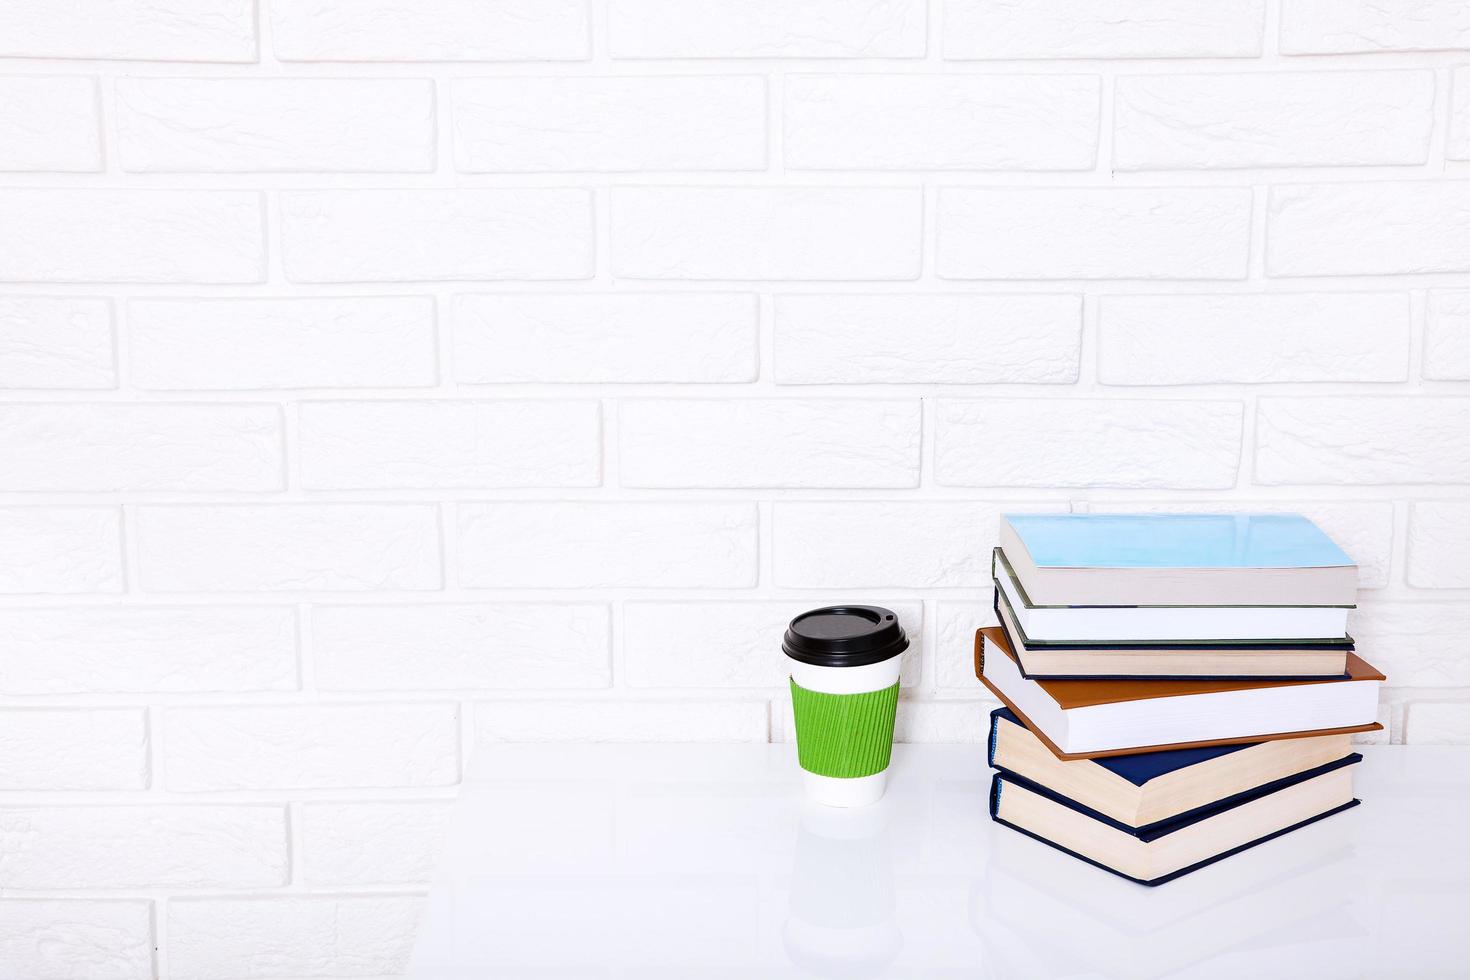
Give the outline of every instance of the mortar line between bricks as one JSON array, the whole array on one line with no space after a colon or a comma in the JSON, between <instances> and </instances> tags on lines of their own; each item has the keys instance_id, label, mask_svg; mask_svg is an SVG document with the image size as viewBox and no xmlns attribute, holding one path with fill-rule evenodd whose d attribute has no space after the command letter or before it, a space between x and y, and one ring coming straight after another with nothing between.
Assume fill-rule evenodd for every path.
<instances>
[{"instance_id":1,"label":"mortar line between bricks","mask_svg":"<svg viewBox=\"0 0 1470 980\"><path fill-rule=\"evenodd\" d=\"M1439 67L1434 70L1435 84L1435 96L1433 110L1433 125L1426 163L1426 168L1436 177L1442 178L1447 170L1448 144L1454 125L1454 114L1452 84L1453 67Z\"/></svg>"},{"instance_id":2,"label":"mortar line between bricks","mask_svg":"<svg viewBox=\"0 0 1470 980\"><path fill-rule=\"evenodd\" d=\"M167 891L149 895L150 917L150 938L153 944L150 957L154 972L154 980L167 980L172 977L169 965L169 945L167 941L167 902L172 893Z\"/></svg>"},{"instance_id":3,"label":"mortar line between bricks","mask_svg":"<svg viewBox=\"0 0 1470 980\"><path fill-rule=\"evenodd\" d=\"M688 295L769 293L775 295L883 295L919 293L947 295L1025 296L1096 292L1189 295L1323 292L1379 292L1431 287L1463 289L1470 285L1470 271L1401 274L1383 273L1295 276L1260 279L1020 278L998 279L940 279L922 289L917 279L855 280L658 279L618 280L613 291L637 294ZM610 285L589 280L563 281L469 280L443 281L383 281L374 282L272 284L7 282L0 285L8 297L107 298L118 300L196 300L202 302L259 299L371 299L427 297L441 290L453 294L506 296L604 295ZM252 393L307 392L416 392L425 388L404 386L363 387L267 387L228 389L150 389L147 394L158 397L223 394L239 397ZM28 395L101 396L109 389L8 389L5 400L24 400ZM573 382L512 383L496 382L463 385L467 389L568 388ZM640 383L600 383L636 389ZM722 387L733 383L703 383L703 387Z\"/></svg>"},{"instance_id":4,"label":"mortar line between bricks","mask_svg":"<svg viewBox=\"0 0 1470 980\"><path fill-rule=\"evenodd\" d=\"M1284 57L1281 51L1280 37L1281 27L1281 0L1265 0L1264 7L1263 42L1262 56L1265 61L1272 64L1280 64Z\"/></svg>"},{"instance_id":5,"label":"mortar line between bricks","mask_svg":"<svg viewBox=\"0 0 1470 980\"><path fill-rule=\"evenodd\" d=\"M50 190L230 192L330 194L335 191L402 193L460 190L588 190L614 188L747 189L782 187L814 190L884 188L916 188L926 179L941 187L1053 190L1112 188L1178 190L1238 187L1254 184L1433 184L1470 179L1470 160L1444 160L1434 169L1425 164L1308 165L1204 169L1174 168L1111 171L1099 153L1103 166L1079 170L919 168L899 170L879 168L798 169L789 167L770 171L588 171L461 173L450 170L419 172L214 173L197 171L173 173L10 173L0 183L5 190ZM296 281L274 276L268 282L302 287L370 285L375 281L390 283L431 282L565 284L587 281L582 277L559 278L479 277L433 279L327 280ZM225 283L187 280L153 283L95 281L90 284L118 288L133 285L150 288L257 286L256 282ZM54 280L65 285L85 286L90 283Z\"/></svg>"},{"instance_id":6,"label":"mortar line between bricks","mask_svg":"<svg viewBox=\"0 0 1470 980\"><path fill-rule=\"evenodd\" d=\"M687 384L616 386L592 384L549 391L524 389L500 392L480 388L443 392L419 389L372 393L289 393L275 398L264 392L178 392L177 397L150 395L145 399L134 392L54 392L52 398L3 396L0 406L212 407L221 409L270 408L289 413L301 405L474 403L489 404L500 402L676 401L686 403L784 401L863 405L900 402L925 397L946 401L1000 399L1054 404L1103 397L1117 401L1229 401L1245 390L1271 397L1303 400L1347 396L1406 400L1429 388L1450 396L1470 394L1470 380L1450 379L1418 383L1419 379L1363 381L1250 382L1232 381L1144 384L1105 383L1089 388L1077 382L1031 383L1018 382L935 384L905 382L781 384L754 383L726 386ZM319 482L299 488L312 494L475 492L494 494L540 490L574 492L586 486L476 485L471 484L409 487L335 486ZM57 490L54 496L85 495L104 500L109 494L176 494L178 499L238 496L265 497L280 490L244 490L223 487L206 490ZM51 492L46 490L0 490L0 501L6 497ZM751 489L731 484L729 490Z\"/></svg>"},{"instance_id":7,"label":"mortar line between bricks","mask_svg":"<svg viewBox=\"0 0 1470 980\"><path fill-rule=\"evenodd\" d=\"M945 58L941 51L938 58L789 57L611 58L601 63L591 57L578 60L357 60L283 61L264 48L256 61L192 61L161 59L52 58L6 55L11 74L46 76L114 72L153 77L266 79L271 78L422 78L428 72L441 72L450 77L514 77L532 75L600 76L605 74L670 76L754 73L779 67L810 74L850 74L1064 75L1099 71L1114 67L1130 72L1169 75L1398 70L1457 66L1466 62L1466 48L1306 54L1275 54L1264 47L1261 55L1010 58Z\"/></svg>"}]
</instances>

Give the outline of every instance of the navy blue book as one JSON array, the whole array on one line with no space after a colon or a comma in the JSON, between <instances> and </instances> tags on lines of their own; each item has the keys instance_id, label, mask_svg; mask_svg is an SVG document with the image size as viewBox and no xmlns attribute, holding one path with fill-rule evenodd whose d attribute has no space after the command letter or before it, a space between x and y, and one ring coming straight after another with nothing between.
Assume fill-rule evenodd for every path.
<instances>
[{"instance_id":1,"label":"navy blue book","mask_svg":"<svg viewBox=\"0 0 1470 980\"><path fill-rule=\"evenodd\" d=\"M1355 805L1350 767L1362 758L1350 751L1302 769L1312 759L1306 753L1284 765L1279 751L1304 739L1193 748L1095 760L1059 760L1005 708L993 712L989 756L997 772L992 781L989 809L994 820L1094 865L1141 884L1158 885ZM1262 763L1276 775L1262 780Z\"/></svg>"},{"instance_id":2,"label":"navy blue book","mask_svg":"<svg viewBox=\"0 0 1470 980\"><path fill-rule=\"evenodd\" d=\"M987 762L1005 777L1042 787L1126 831L1148 834L1174 824L1214 813L1351 764L1361 758L1352 751L1350 734L1337 734L1229 745L1211 745L1093 759L1060 760L1008 707L992 711Z\"/></svg>"}]
</instances>

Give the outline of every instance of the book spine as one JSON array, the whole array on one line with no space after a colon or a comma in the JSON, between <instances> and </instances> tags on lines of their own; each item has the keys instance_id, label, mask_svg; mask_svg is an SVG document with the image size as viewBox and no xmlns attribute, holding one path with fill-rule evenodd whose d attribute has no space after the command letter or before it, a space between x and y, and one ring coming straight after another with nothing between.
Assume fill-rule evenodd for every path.
<instances>
[{"instance_id":1,"label":"book spine","mask_svg":"<svg viewBox=\"0 0 1470 980\"><path fill-rule=\"evenodd\" d=\"M995 755L998 736L999 719L993 712L990 718L990 730L987 742L988 746L987 753L987 766L991 768L996 768Z\"/></svg>"}]
</instances>

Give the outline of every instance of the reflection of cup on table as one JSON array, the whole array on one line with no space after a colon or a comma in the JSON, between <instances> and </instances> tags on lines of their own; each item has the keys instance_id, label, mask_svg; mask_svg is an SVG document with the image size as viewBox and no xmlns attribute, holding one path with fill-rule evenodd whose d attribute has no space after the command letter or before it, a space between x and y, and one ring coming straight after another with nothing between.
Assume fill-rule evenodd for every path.
<instances>
[{"instance_id":1,"label":"reflection of cup on table","mask_svg":"<svg viewBox=\"0 0 1470 980\"><path fill-rule=\"evenodd\" d=\"M799 758L809 798L828 805L846 807L870 804L883 796L892 747L901 656L909 644L895 614L878 606L827 606L797 616L789 625L781 645L788 660Z\"/></svg>"},{"instance_id":2,"label":"reflection of cup on table","mask_svg":"<svg viewBox=\"0 0 1470 980\"><path fill-rule=\"evenodd\" d=\"M790 908L782 936L790 959L815 975L837 977L875 977L883 975L900 950L903 940L896 923L896 894L886 805L857 811L842 811L808 805L802 816L798 833L790 894Z\"/></svg>"}]
</instances>

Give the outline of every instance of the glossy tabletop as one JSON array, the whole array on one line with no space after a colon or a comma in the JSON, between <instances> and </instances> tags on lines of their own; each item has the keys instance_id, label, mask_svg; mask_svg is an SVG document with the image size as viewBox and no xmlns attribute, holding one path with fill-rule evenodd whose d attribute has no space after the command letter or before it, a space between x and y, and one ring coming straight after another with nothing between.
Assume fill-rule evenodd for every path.
<instances>
[{"instance_id":1,"label":"glossy tabletop","mask_svg":"<svg viewBox=\"0 0 1470 980\"><path fill-rule=\"evenodd\" d=\"M887 798L865 810L835 810L803 804L793 747L778 745L484 745L477 752L429 898L409 975L420 980L493 977L643 978L656 977L1409 977L1470 976L1470 748L1365 746L1356 786L1363 805L1155 889L1110 875L990 821L985 804L989 778L981 746L897 746Z\"/></svg>"}]
</instances>

